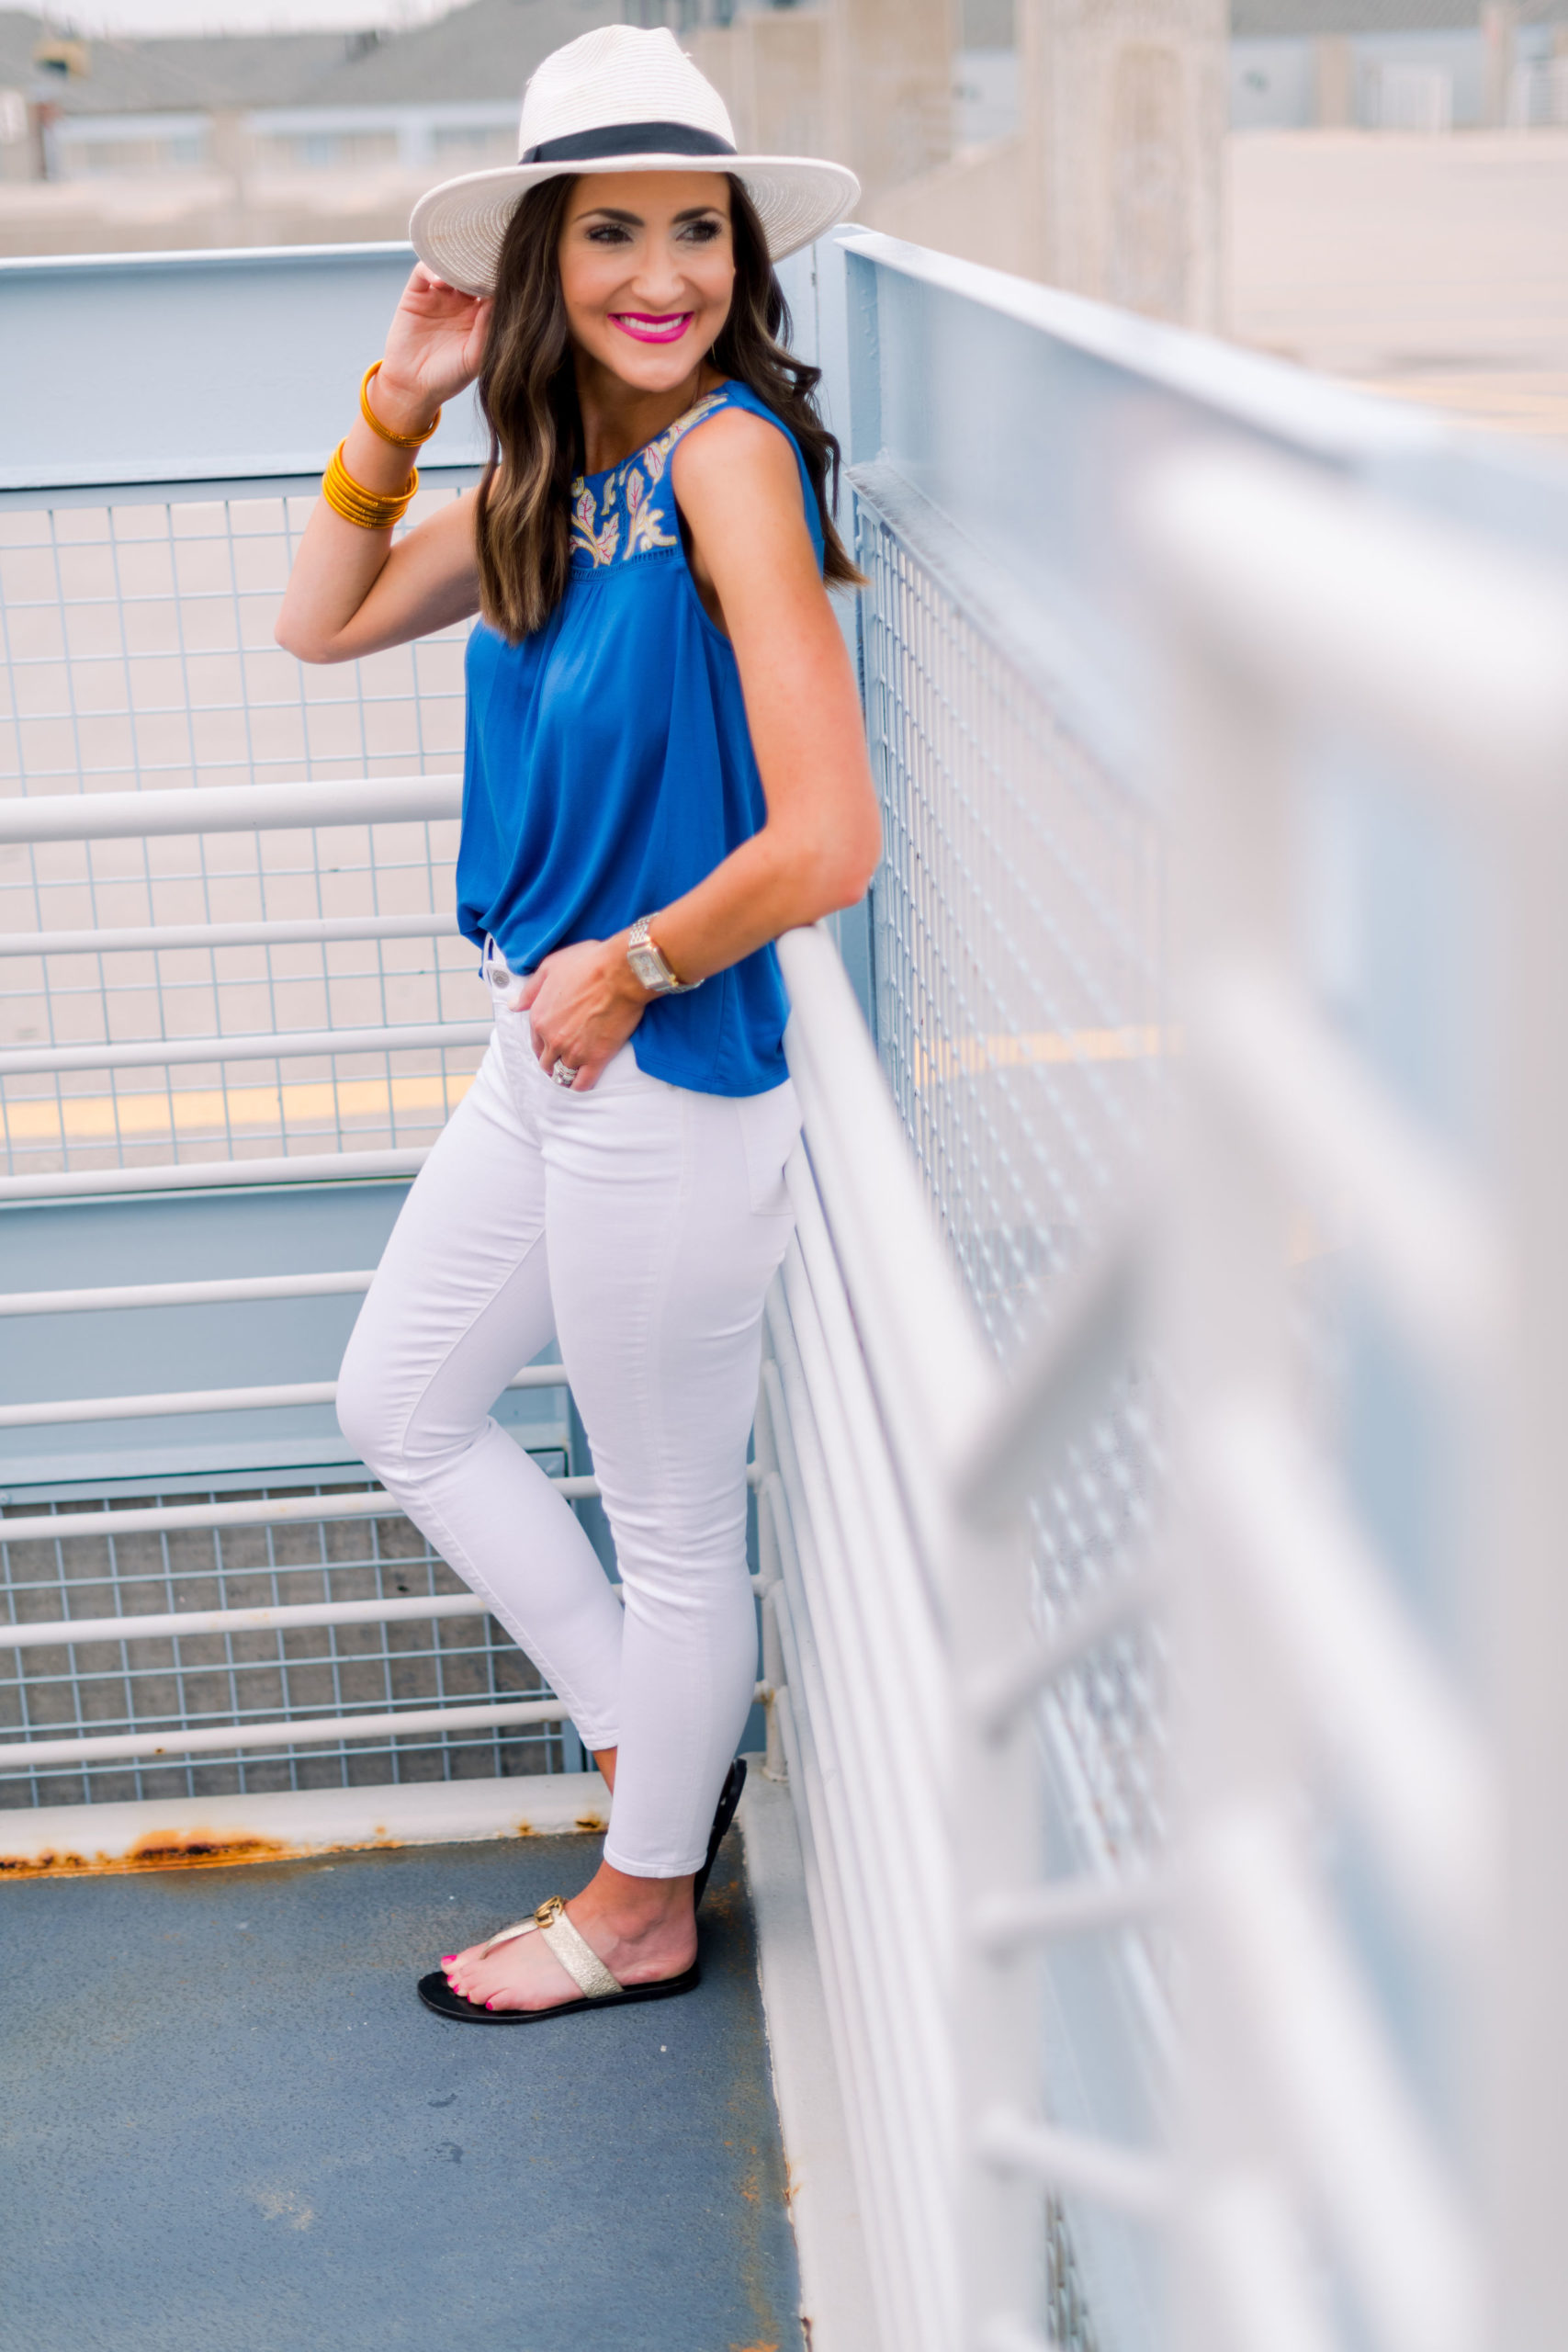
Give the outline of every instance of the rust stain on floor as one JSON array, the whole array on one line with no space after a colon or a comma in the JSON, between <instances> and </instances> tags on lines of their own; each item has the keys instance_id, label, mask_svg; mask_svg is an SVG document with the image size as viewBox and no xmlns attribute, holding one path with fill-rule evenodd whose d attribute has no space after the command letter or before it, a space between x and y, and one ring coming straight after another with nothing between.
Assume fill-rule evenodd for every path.
<instances>
[{"instance_id":1,"label":"rust stain on floor","mask_svg":"<svg viewBox=\"0 0 1568 2352\"><path fill-rule=\"evenodd\" d=\"M401 1850L406 1845L446 1843L445 1838L410 1840L393 1837L378 1826L368 1836L334 1843L298 1842L260 1837L210 1832L199 1828L152 1833L121 1854L56 1849L37 1853L0 1853L0 1881L175 1870L204 1869L288 1860L306 1860L362 1852ZM562 1834L558 1824L544 1828L522 1819L478 1842L491 1843ZM587 1812L574 1820L575 1832L602 1836L608 1825L603 1815Z\"/></svg>"},{"instance_id":2,"label":"rust stain on floor","mask_svg":"<svg viewBox=\"0 0 1568 2352\"><path fill-rule=\"evenodd\" d=\"M51 1852L29 1856L0 1856L0 1875L12 1879L131 1872L160 1870L208 1868L287 1860L299 1851L281 1841L253 1837L221 1837L197 1832L152 1834L121 1855Z\"/></svg>"}]
</instances>

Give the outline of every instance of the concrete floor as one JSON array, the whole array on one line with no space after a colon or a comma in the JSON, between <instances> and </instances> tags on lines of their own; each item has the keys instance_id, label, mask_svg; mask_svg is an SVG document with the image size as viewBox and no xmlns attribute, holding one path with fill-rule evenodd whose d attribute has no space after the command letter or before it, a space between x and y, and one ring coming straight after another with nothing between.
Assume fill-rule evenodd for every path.
<instances>
[{"instance_id":1,"label":"concrete floor","mask_svg":"<svg viewBox=\"0 0 1568 2352\"><path fill-rule=\"evenodd\" d=\"M416 2003L413 1978L440 1955L580 1883L597 1849L583 1838L409 1849L295 1864L26 1882L0 1890L7 1997L1 2030L0 2347L9 2352L801 2352L797 2281L738 1838L732 1835L704 1906L704 1984L685 1999L506 2031L445 2024Z\"/></svg>"}]
</instances>

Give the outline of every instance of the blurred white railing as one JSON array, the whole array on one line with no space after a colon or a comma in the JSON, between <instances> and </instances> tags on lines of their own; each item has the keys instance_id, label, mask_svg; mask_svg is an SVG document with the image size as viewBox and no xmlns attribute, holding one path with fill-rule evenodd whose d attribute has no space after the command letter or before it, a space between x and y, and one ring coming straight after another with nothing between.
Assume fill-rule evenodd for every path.
<instances>
[{"instance_id":1,"label":"blurred white railing","mask_svg":"<svg viewBox=\"0 0 1568 2352\"><path fill-rule=\"evenodd\" d=\"M1472 2352L1568 2341L1568 2277L1556 2207L1568 2160L1563 2097L1568 1905L1560 1810L1568 1761L1564 1701L1568 1288L1562 1193L1568 1102L1560 1015L1568 999L1568 595L1560 575L1263 460L1213 456L1178 460L1149 487L1145 523L1180 688L1181 974L1189 1078L1168 1283L1183 1403L1180 1696L1190 2072L1177 2340L1184 2346L1371 2343L1390 2352ZM1341 879L1381 824L1403 826L1406 890L1427 917L1413 929L1415 966L1336 1009L1292 907L1310 843L1314 791L1335 797ZM1337 1247L1338 1396L1307 1403L1282 1238L1303 1206L1332 1223ZM1375 1427L1370 1464L1348 1408Z\"/></svg>"},{"instance_id":2,"label":"blurred white railing","mask_svg":"<svg viewBox=\"0 0 1568 2352\"><path fill-rule=\"evenodd\" d=\"M1056 1287L1047 1329L1002 1374L962 1295L835 956L819 933L781 943L794 1010L786 1044L807 1124L790 1179L798 1230L771 1301L759 1437L772 1764L794 1787L886 2346L1029 2352L1063 2338L1048 2310L1051 2199L1164 2241L1150 2341L1207 2352L1479 2352L1568 2341L1568 2277L1551 2212L1568 2162L1563 2101L1568 1893L1557 1812L1567 1778L1567 1267L1561 1199L1568 1106L1557 1020L1568 986L1568 594L1556 576L1276 461L1228 455L1183 458L1150 474L1141 510L1180 720L1172 841L1181 1080L1170 1144L1094 1253ZM1046 1766L1037 1698L1153 1605L1174 1628L1170 1850L1159 1863L1057 1874L1042 1869ZM1175 1509L1137 1568L1042 1623L1024 1544L1024 1510L1127 1360L1154 1353L1175 1396ZM1151 1932L1178 1951L1184 2066L1155 2094L1156 2135L1083 2133L1052 2118L1064 2088L1041 2036L1043 1951ZM1438 988L1389 1017L1389 975L1336 1006L1297 899L1303 871L1327 894L1374 851L1390 798L1467 893L1419 945L1459 977L1460 1023ZM1421 1099L1432 1050L1450 1057L1460 1110ZM1336 808L1327 853L1312 830L1325 790Z\"/></svg>"}]
</instances>

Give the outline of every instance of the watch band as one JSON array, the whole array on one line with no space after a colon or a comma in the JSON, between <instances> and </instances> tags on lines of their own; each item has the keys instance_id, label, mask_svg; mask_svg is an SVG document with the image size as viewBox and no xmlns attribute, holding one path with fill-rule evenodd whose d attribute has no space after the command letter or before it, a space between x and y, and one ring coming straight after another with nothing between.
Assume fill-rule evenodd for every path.
<instances>
[{"instance_id":1,"label":"watch band","mask_svg":"<svg viewBox=\"0 0 1568 2352\"><path fill-rule=\"evenodd\" d=\"M642 916L635 922L629 931L626 948L627 961L639 982L650 994L660 996L689 992L701 985L701 981L685 983L679 979L649 931L652 916Z\"/></svg>"}]
</instances>

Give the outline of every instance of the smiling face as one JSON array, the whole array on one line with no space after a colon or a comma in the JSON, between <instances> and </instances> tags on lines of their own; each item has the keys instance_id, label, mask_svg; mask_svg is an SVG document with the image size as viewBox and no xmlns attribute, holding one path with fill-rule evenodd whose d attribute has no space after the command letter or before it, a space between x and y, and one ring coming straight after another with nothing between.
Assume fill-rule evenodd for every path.
<instances>
[{"instance_id":1,"label":"smiling face","mask_svg":"<svg viewBox=\"0 0 1568 2352\"><path fill-rule=\"evenodd\" d=\"M582 175L567 208L558 251L559 272L570 332L580 354L645 394L674 391L684 384L715 342L728 314L735 274L728 182L722 173L654 173Z\"/></svg>"}]
</instances>

